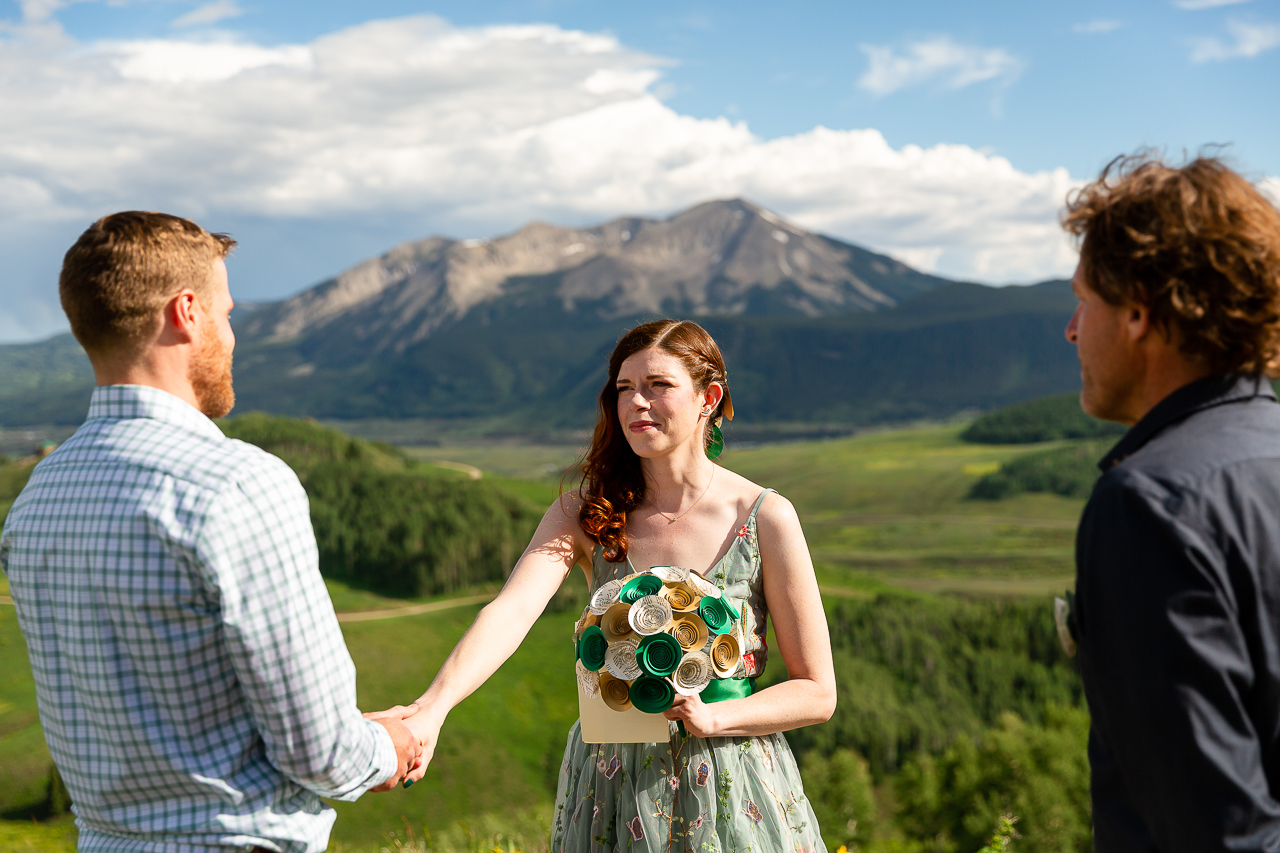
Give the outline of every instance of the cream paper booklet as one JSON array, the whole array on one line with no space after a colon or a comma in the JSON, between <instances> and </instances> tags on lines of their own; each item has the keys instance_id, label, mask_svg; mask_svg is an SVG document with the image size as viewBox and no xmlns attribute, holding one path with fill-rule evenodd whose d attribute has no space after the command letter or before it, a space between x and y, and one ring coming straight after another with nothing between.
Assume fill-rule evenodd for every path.
<instances>
[{"instance_id":1,"label":"cream paper booklet","mask_svg":"<svg viewBox=\"0 0 1280 853\"><path fill-rule=\"evenodd\" d=\"M654 743L667 742L670 738L669 722L663 715L646 713L632 707L622 711L614 711L606 705L599 693L593 697L587 696L579 682L578 689L581 737L584 743Z\"/></svg>"}]
</instances>

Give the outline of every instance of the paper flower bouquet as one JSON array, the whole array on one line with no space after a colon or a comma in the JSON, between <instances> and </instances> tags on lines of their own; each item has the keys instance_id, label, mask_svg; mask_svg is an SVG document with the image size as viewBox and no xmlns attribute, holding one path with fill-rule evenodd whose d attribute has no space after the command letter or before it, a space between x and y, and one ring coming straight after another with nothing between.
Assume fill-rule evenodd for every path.
<instances>
[{"instance_id":1,"label":"paper flower bouquet","mask_svg":"<svg viewBox=\"0 0 1280 853\"><path fill-rule=\"evenodd\" d=\"M625 713L633 710L657 716L671 706L676 694L699 695L716 679L731 679L740 668L743 644L739 609L702 575L682 567L656 566L647 571L603 583L595 592L574 629L577 654L576 670L582 701L584 739L587 726L586 700L601 702L611 711Z\"/></svg>"}]
</instances>

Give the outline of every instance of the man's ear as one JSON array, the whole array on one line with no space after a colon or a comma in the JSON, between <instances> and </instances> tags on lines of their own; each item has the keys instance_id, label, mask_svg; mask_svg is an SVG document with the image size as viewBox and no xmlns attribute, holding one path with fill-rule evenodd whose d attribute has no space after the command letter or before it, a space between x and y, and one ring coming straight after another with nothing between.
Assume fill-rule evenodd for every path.
<instances>
[{"instance_id":1,"label":"man's ear","mask_svg":"<svg viewBox=\"0 0 1280 853\"><path fill-rule=\"evenodd\" d=\"M175 343L191 343L197 335L202 317L202 307L194 291L190 289L183 289L168 300L163 309L163 318L165 326L165 335L171 337Z\"/></svg>"},{"instance_id":2,"label":"man's ear","mask_svg":"<svg viewBox=\"0 0 1280 853\"><path fill-rule=\"evenodd\" d=\"M1129 303L1126 307L1125 326L1129 339L1134 342L1142 341L1153 329L1149 307L1139 303Z\"/></svg>"}]
</instances>

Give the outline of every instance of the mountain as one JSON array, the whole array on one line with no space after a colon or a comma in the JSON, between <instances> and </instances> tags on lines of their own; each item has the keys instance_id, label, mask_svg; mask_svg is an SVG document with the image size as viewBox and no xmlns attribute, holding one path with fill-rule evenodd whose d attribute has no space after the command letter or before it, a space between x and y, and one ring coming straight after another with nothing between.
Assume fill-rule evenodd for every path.
<instances>
[{"instance_id":1,"label":"mountain","mask_svg":"<svg viewBox=\"0 0 1280 853\"><path fill-rule=\"evenodd\" d=\"M742 421L851 424L941 416L963 409L991 407L1077 386L1078 367L1060 332L1075 303L1064 281L1023 288L992 288L926 275L883 255L800 229L746 201L736 200L705 203L663 221L628 217L583 230L536 223L490 241L458 241L435 237L400 246L288 299L235 312L237 409L341 419L371 417L496 418L515 431L542 430L589 422L609 351L620 334L637 322L662 316L695 317L718 338L729 366L731 385ZM68 371L68 335L39 344L0 348L0 366L21 365L22 380L0 380L0 425L81 419L89 383L82 354L79 373Z\"/></svg>"},{"instance_id":2,"label":"mountain","mask_svg":"<svg viewBox=\"0 0 1280 853\"><path fill-rule=\"evenodd\" d=\"M882 309L945 282L883 256L804 231L746 201L708 202L663 221L627 217L588 229L559 228L535 221L511 235L488 241L458 241L437 237L402 245L298 295L255 312L242 329L246 339L267 344L286 342L302 346L318 358L346 363L389 351L401 353L455 324L475 310L511 299L527 299L532 290L567 314L584 312L601 320L650 315L784 315L813 316Z\"/></svg>"}]
</instances>

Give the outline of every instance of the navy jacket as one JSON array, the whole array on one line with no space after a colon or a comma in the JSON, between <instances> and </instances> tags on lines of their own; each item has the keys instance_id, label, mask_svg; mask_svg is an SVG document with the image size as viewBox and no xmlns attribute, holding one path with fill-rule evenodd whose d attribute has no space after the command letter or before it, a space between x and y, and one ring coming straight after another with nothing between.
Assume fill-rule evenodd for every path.
<instances>
[{"instance_id":1,"label":"navy jacket","mask_svg":"<svg viewBox=\"0 0 1280 853\"><path fill-rule=\"evenodd\" d=\"M1097 853L1191 853L1280 850L1280 570L1280 404L1266 378L1240 374L1203 379L1172 393L1131 429L1100 464L1104 471L1085 509L1077 537L1077 584L1074 614L1080 669L1092 720L1089 744L1095 841Z\"/></svg>"}]
</instances>

